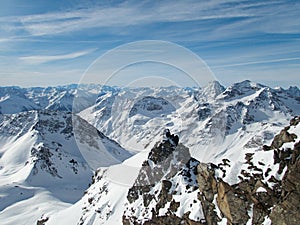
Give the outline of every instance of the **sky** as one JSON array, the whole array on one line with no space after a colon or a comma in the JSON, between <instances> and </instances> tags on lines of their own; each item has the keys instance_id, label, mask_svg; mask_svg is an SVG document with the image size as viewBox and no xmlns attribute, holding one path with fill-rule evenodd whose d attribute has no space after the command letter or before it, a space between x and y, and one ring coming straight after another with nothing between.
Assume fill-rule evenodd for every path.
<instances>
[{"instance_id":1,"label":"sky","mask_svg":"<svg viewBox=\"0 0 300 225\"><path fill-rule=\"evenodd\" d=\"M6 86L15 85L24 87L33 86L46 86L61 85L81 82L85 76L99 60L103 56L129 43L146 41L151 40L161 42L172 43L186 49L201 59L221 84L227 86L247 79L273 87L280 86L286 88L290 86L300 86L300 1L277 0L259 1L228 0L196 1L133 1L59 0L0 0L0 86ZM176 71L176 65L167 64L164 68L158 63L144 63L146 67L141 66L143 62L134 64L132 60L129 66L122 65L123 70L119 68L119 81L126 80L129 73L143 74L143 67L148 75L168 77ZM182 55L170 51L169 56L178 62L185 61ZM133 59L137 57L136 53L131 49L130 53L123 55L128 59ZM103 75L98 81L103 81L103 76L110 76L100 69L96 72ZM189 63L190 68L198 65ZM153 74L148 72L153 70Z\"/></svg>"}]
</instances>

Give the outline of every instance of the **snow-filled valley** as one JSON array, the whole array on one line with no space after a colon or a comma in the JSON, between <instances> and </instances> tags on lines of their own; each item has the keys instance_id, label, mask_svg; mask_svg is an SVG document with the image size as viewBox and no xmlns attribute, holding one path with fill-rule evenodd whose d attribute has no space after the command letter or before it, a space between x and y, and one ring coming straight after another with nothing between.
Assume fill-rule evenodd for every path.
<instances>
[{"instance_id":1,"label":"snow-filled valley","mask_svg":"<svg viewBox=\"0 0 300 225\"><path fill-rule=\"evenodd\" d=\"M249 81L240 82L226 88L216 81L202 88L163 87L159 88L123 88L94 85L75 85L41 88L0 87L0 224L90 224L204 224L267 224L295 224L292 218L286 218L285 214L289 213L293 215L300 208L289 199L299 198L299 180L295 183L299 169L300 127L299 121L300 109L300 91L296 86L286 89L269 87ZM179 145L174 140L172 134L179 135ZM166 136L166 129L172 133Z\"/></svg>"}]
</instances>

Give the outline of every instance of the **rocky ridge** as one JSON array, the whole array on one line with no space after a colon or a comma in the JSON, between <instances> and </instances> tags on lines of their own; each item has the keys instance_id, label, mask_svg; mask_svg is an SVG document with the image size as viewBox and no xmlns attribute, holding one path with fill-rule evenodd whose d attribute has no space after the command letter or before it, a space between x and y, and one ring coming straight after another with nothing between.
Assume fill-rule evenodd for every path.
<instances>
[{"instance_id":1,"label":"rocky ridge","mask_svg":"<svg viewBox=\"0 0 300 225\"><path fill-rule=\"evenodd\" d=\"M288 126L283 129L274 139L271 145L262 147L261 152L251 153L244 153L245 159L244 163L247 169L241 169L238 173L239 182L230 184L223 179L226 166L230 167L232 163L225 159L218 165L202 163L190 157L187 148L180 144L176 147L165 141L157 144L151 151L148 158L144 163L134 184L128 191L126 207L123 217L123 224L202 224L214 225L219 224L284 224L297 225L300 218L298 214L299 210L300 188L299 182L300 158L299 125L300 117L295 117ZM257 160L260 153L274 156L270 159L271 163ZM161 152L160 162L153 160L153 155L157 154ZM185 205L184 209L180 208Z\"/></svg>"}]
</instances>

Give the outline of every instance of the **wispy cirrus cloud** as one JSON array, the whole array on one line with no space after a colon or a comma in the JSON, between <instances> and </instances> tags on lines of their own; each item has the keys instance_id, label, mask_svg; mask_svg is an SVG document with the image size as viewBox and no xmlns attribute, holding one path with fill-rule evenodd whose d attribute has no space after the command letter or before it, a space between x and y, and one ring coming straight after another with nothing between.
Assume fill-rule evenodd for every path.
<instances>
[{"instance_id":1,"label":"wispy cirrus cloud","mask_svg":"<svg viewBox=\"0 0 300 225\"><path fill-rule=\"evenodd\" d=\"M64 35L76 32L87 32L91 31L100 33L104 29L106 33L116 34L124 36L131 35L130 29L138 29L141 27L146 27L152 24L159 24L166 23L170 24L185 23L186 29L186 37L176 29L175 35L175 40L182 41L187 37L205 40L221 40L247 36L259 33L274 33L291 34L300 33L300 20L295 19L299 15L300 4L296 2L287 4L286 1L269 1L265 2L241 1L234 0L230 1L215 0L206 2L200 1L185 1L176 2L172 1L156 2L151 4L142 2L127 2L117 5L96 6L92 8L74 9L62 12L58 11L42 14L17 17L13 23L14 29L20 29L33 36L51 36ZM168 39L174 30L174 28L171 27L166 29L166 35L162 36L158 35L161 31L157 29L151 29L148 31L159 39ZM195 28L195 23L198 23L197 32L192 32Z\"/></svg>"},{"instance_id":2,"label":"wispy cirrus cloud","mask_svg":"<svg viewBox=\"0 0 300 225\"><path fill-rule=\"evenodd\" d=\"M300 57L294 57L292 58L283 58L267 60L254 61L238 63L231 64L219 65L211 67L213 68L221 68L232 67L243 66L259 64L263 64L276 63L280 62L293 61L300 60Z\"/></svg>"},{"instance_id":3,"label":"wispy cirrus cloud","mask_svg":"<svg viewBox=\"0 0 300 225\"><path fill-rule=\"evenodd\" d=\"M137 1L133 0L125 1L91 1L80 0L73 4L66 0L62 0L63 7L54 7L52 1L46 4L40 4L37 10L27 10L23 13L4 14L0 15L0 48L3 58L0 66L9 70L14 67L16 63L20 66L20 73L28 69L43 71L47 72L49 67L60 71L61 60L80 58L82 64L74 63L75 60L69 60L68 66L81 70L82 65L89 65L91 58L123 44L140 40L162 40L174 42L187 47L207 61L210 65L222 74L246 74L244 70L263 66L268 67L271 72L277 64L289 70L291 64L297 64L300 50L299 46L300 26L299 14L300 10L300 1L288 0L271 0L267 1L251 0L219 0L201 1L197 0L177 1L168 0L164 1ZM86 57L93 50L77 50L81 49L95 49L100 50ZM49 66L46 62L54 62Z\"/></svg>"},{"instance_id":4,"label":"wispy cirrus cloud","mask_svg":"<svg viewBox=\"0 0 300 225\"><path fill-rule=\"evenodd\" d=\"M27 64L41 64L53 61L61 60L72 59L76 58L89 54L94 51L96 50L94 49L90 49L92 50L88 50L76 52L66 54L54 55L39 55L25 56L18 58L22 61Z\"/></svg>"},{"instance_id":5,"label":"wispy cirrus cloud","mask_svg":"<svg viewBox=\"0 0 300 225\"><path fill-rule=\"evenodd\" d=\"M196 1L180 2L168 1L156 3L150 5L145 3L136 3L126 2L119 5L107 6L83 9L72 9L69 11L59 12L53 12L41 14L6 18L14 29L23 29L32 35L36 36L61 34L83 30L91 28L116 27L124 27L129 26L142 25L159 22L182 22L202 20L222 19L229 18L246 18L254 16L254 14L248 10L244 10L242 6L235 6L229 5L230 1L216 1L202 2ZM5 29L9 30L9 26Z\"/></svg>"},{"instance_id":6,"label":"wispy cirrus cloud","mask_svg":"<svg viewBox=\"0 0 300 225\"><path fill-rule=\"evenodd\" d=\"M218 0L212 1L184 1L176 2L172 1L154 2L133 2L129 1L118 4L106 5L102 5L86 8L75 9L75 8L63 11L54 11L47 13L22 16L17 16L0 18L0 25L7 33L11 32L24 31L28 34L34 36L52 36L68 34L74 32L82 32L91 29L99 28L99 33L103 27L114 33L122 33L126 32L126 27L135 26L144 26L149 24L162 23L177 23L199 21L203 22L198 28L204 30L207 38L212 39L218 39L249 35L254 32L285 33L299 33L300 21L296 19L300 8L300 4L296 2L289 3L279 0L262 2L230 0L232 1Z\"/></svg>"}]
</instances>

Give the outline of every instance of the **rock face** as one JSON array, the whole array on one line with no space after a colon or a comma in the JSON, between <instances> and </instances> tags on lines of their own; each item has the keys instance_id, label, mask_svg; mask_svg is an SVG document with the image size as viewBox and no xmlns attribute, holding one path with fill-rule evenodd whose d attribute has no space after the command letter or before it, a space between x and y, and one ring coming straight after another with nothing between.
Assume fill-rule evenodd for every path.
<instances>
[{"instance_id":1,"label":"rock face","mask_svg":"<svg viewBox=\"0 0 300 225\"><path fill-rule=\"evenodd\" d=\"M239 181L235 183L227 182L225 178L226 167L230 167L230 161L226 159L218 165L202 163L190 157L187 148L180 144L176 147L166 140L158 144L153 148L143 166L133 186L129 189L127 197L127 207L123 216L123 224L202 224L215 225L220 223L225 224L293 224L297 225L300 220L299 212L300 186L300 143L295 131L299 132L299 117L295 117L291 122L290 126L284 128L274 139L270 146L265 146L261 153L245 153L245 162L237 174ZM258 154L273 154L273 163L268 165L258 159ZM186 207L187 199L191 202L190 209Z\"/></svg>"},{"instance_id":2,"label":"rock face","mask_svg":"<svg viewBox=\"0 0 300 225\"><path fill-rule=\"evenodd\" d=\"M214 198L217 192L217 182L215 178L215 174L214 169L210 166L206 164L202 163L199 163L197 167L197 180L200 193L198 196L199 200L200 199L205 218L207 224L217 224L220 220L217 215L216 210L215 212Z\"/></svg>"},{"instance_id":3,"label":"rock face","mask_svg":"<svg viewBox=\"0 0 300 225\"><path fill-rule=\"evenodd\" d=\"M207 224L215 224L222 219L226 218L228 224L245 224L249 221L253 224L260 224L270 221L274 224L298 224L299 219L299 203L300 195L299 186L300 188L299 180L300 160L299 156L300 150L300 145L299 141L294 144L289 143L297 140L297 135L293 133L289 133L290 128L298 125L299 121L299 117L295 117L291 122L291 126L284 128L274 139L271 145L264 148L273 152L274 158L274 165L278 165L276 174L283 174L281 181L278 177L273 176L269 176L270 171L269 167L265 170L263 163L259 162L260 167L254 164L254 160L255 154L245 154L245 159L249 169L256 172L253 173L241 170L240 182L230 185L214 173L220 169L220 165L215 169L205 164L199 164L197 168L197 179L200 191L200 197ZM220 218L216 215L219 210L222 218ZM287 143L294 148L285 147ZM216 199L214 202L214 195Z\"/></svg>"},{"instance_id":4,"label":"rock face","mask_svg":"<svg viewBox=\"0 0 300 225\"><path fill-rule=\"evenodd\" d=\"M188 148L181 144L176 145L169 139L157 144L149 154L148 158L144 163L134 184L128 191L126 207L123 217L123 224L199 224L204 224L200 221L204 219L203 214L199 213L201 209L200 201L197 197L199 191L196 180L196 174L198 161L190 157ZM186 204L190 207L185 207Z\"/></svg>"},{"instance_id":5,"label":"rock face","mask_svg":"<svg viewBox=\"0 0 300 225\"><path fill-rule=\"evenodd\" d=\"M156 98L151 96L147 96L137 101L132 107L129 113L129 117L131 117L139 113L146 116L152 117L158 115L164 114L168 114L176 110L174 106L169 102L163 98L161 97Z\"/></svg>"},{"instance_id":6,"label":"rock face","mask_svg":"<svg viewBox=\"0 0 300 225\"><path fill-rule=\"evenodd\" d=\"M282 189L278 204L273 208L270 217L274 224L298 224L300 220L300 216L299 214L300 208L299 204L300 194L300 182L299 184L300 176L300 142L297 142L294 146L293 150L289 149L285 151L284 149L277 149L279 153L280 159L280 165L286 166L287 170L283 178L282 183ZM291 122L291 126L299 124L300 117L295 117ZM286 139L286 133L278 137L277 138L283 142L287 142ZM292 140L298 136L292 134L288 136L293 138L288 140ZM288 130L290 127L289 125L284 131Z\"/></svg>"},{"instance_id":7,"label":"rock face","mask_svg":"<svg viewBox=\"0 0 300 225\"><path fill-rule=\"evenodd\" d=\"M269 168L263 173L264 169L257 166L253 163L254 154L246 154L245 159L250 169L257 172L251 173L242 170L241 172L244 176L238 184L230 185L219 178L213 182L211 181L207 183L213 184L209 190L209 194L216 193L217 197L217 204L222 214L227 220L229 224L246 224L250 219L252 224L261 224L271 219L272 224L297 224L300 218L298 213L299 211L300 188L299 179L300 161L299 157L300 149L300 141L293 144L289 142L295 142L297 135L288 131L293 127L297 126L299 122L299 117L295 117L291 122L291 126L285 127L274 139L271 145L264 148L273 152L274 165L279 165L276 173L283 175L281 180L272 175L268 180L264 179L268 177L268 173L271 172ZM207 180L214 180L212 172ZM207 220L208 224L215 224L214 221ZM288 147L284 146L289 143ZM292 150L289 146L293 146ZM259 163L263 167L263 163Z\"/></svg>"}]
</instances>

